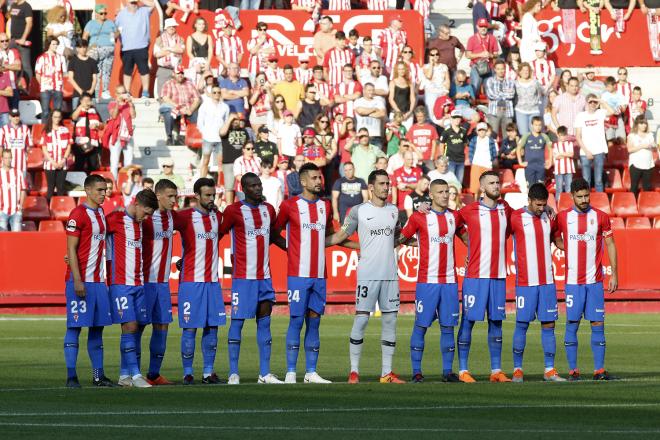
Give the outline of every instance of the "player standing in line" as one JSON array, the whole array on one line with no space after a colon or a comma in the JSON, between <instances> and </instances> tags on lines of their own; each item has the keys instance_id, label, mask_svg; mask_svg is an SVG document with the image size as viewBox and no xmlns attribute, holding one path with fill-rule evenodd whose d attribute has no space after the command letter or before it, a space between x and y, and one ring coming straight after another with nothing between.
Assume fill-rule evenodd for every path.
<instances>
[{"instance_id":1,"label":"player standing in line","mask_svg":"<svg viewBox=\"0 0 660 440\"><path fill-rule=\"evenodd\" d=\"M137 355L138 329L138 319L145 320L146 310L139 305L138 296L143 295L142 238L142 221L158 208L158 202L155 194L150 190L142 190L136 194L134 201L123 211L114 211L107 216L108 249L110 256L109 296L113 323L121 323L120 352L121 363L119 381L120 386L144 388L152 386L141 376Z\"/></svg>"},{"instance_id":2,"label":"player standing in line","mask_svg":"<svg viewBox=\"0 0 660 440\"><path fill-rule=\"evenodd\" d=\"M113 382L105 376L103 366L103 342L102 337L103 327L112 324L108 294L105 282L105 256L106 222L101 206L104 202L106 185L103 176L91 175L84 180L84 187L87 199L85 203L79 205L71 211L66 225L67 245L67 270L65 278L66 284L65 291L67 306L67 329L64 340L64 354L67 371L66 387L71 388L80 388L76 370L80 333L82 327L88 327L88 338L87 347L93 371L93 386L114 387Z\"/></svg>"},{"instance_id":3,"label":"player standing in line","mask_svg":"<svg viewBox=\"0 0 660 440\"><path fill-rule=\"evenodd\" d=\"M320 342L319 328L326 301L325 236L333 234L332 221L332 209L329 200L319 198L323 190L323 176L318 166L312 163L307 163L300 168L299 175L303 194L287 199L281 204L274 228L275 234L280 235L282 229L286 227L286 239L288 259L288 275L287 282L290 319L286 339L287 372L285 378L285 383L296 383L296 367L300 345L300 334L304 323L306 327L304 342L306 365L305 383L332 383L315 372L319 354Z\"/></svg>"},{"instance_id":4,"label":"player standing in line","mask_svg":"<svg viewBox=\"0 0 660 440\"><path fill-rule=\"evenodd\" d=\"M283 238L274 234L274 226L276 215L273 206L265 202L261 180L255 173L246 173L241 178L241 185L246 199L231 204L224 212L220 235L231 233L232 265L231 323L228 334L229 370L229 384L233 385L241 383L238 368L242 328L246 319L256 318L257 330L256 334L260 363L259 384L279 384L284 383L270 372L271 347L272 341L270 325L271 321L272 306L275 301L275 293L272 286L269 259L269 249L271 241L284 249L286 245Z\"/></svg>"},{"instance_id":5,"label":"player standing in line","mask_svg":"<svg viewBox=\"0 0 660 440\"><path fill-rule=\"evenodd\" d=\"M468 244L468 266L462 289L462 299L463 311L457 340L459 353L459 380L469 383L476 382L468 370L468 361L472 331L475 321L483 321L487 311L488 315L488 343L491 365L490 382L508 382L512 381L501 371L502 331L502 322L506 317L505 309L506 291L506 239L509 233L509 221L511 209L507 203L500 199L500 180L497 171L485 171L479 178L480 188L483 198L468 205L459 211L459 220L467 226Z\"/></svg>"},{"instance_id":6,"label":"player standing in line","mask_svg":"<svg viewBox=\"0 0 660 440\"><path fill-rule=\"evenodd\" d=\"M565 339L565 348L569 366L569 381L581 380L580 372L577 366L577 355L578 343L577 334L582 316L591 322L591 345L594 362L593 380L612 380L617 378L608 374L604 367L606 344L604 330L605 313L602 258L604 241L607 250L611 267L611 273L608 292L612 293L618 289L617 254L608 214L590 206L590 187L587 181L580 178L571 182L571 193L574 203L574 207L558 213L558 227L564 241L566 274L565 297L567 316Z\"/></svg>"},{"instance_id":7,"label":"player standing in line","mask_svg":"<svg viewBox=\"0 0 660 440\"><path fill-rule=\"evenodd\" d=\"M431 183L429 193L432 201L429 213L414 212L402 230L399 243L403 243L416 235L419 248L419 265L415 298L416 319L410 341L411 357L413 373L412 381L418 383L423 382L424 378L421 368L426 332L437 317L441 329L440 348L442 355L444 382L459 382L459 378L452 369L455 350L454 337L454 327L458 326L459 305L454 253L454 236L458 233L466 236L457 214L448 208L449 194L449 184L440 178Z\"/></svg>"},{"instance_id":8,"label":"player standing in line","mask_svg":"<svg viewBox=\"0 0 660 440\"><path fill-rule=\"evenodd\" d=\"M397 256L394 248L398 233L398 209L387 201L391 184L388 174L385 170L376 170L371 172L368 178L368 186L372 196L371 200L352 208L341 229L326 239L326 245L330 246L345 242L357 230L359 237L361 255L358 265L356 297L356 312L350 338L349 348L351 368L348 383L359 383L359 366L364 335L369 320L370 312L374 312L377 301L382 314L381 330L382 368L381 383L405 383L392 370L392 363L396 342L396 325L400 302L398 276Z\"/></svg>"},{"instance_id":9,"label":"player standing in line","mask_svg":"<svg viewBox=\"0 0 660 440\"><path fill-rule=\"evenodd\" d=\"M177 202L177 187L173 182L167 179L160 179L154 187L159 208L142 222L143 236L142 244L143 248L144 288L141 294L137 296L137 308L146 310L138 316L139 330L137 342L138 366L140 362L141 348L141 337L146 325L152 324L152 333L150 343L150 360L147 381L152 385L174 385L159 373L166 349L168 326L172 319L172 307L169 283L171 264L175 212L172 211Z\"/></svg>"},{"instance_id":10,"label":"player standing in line","mask_svg":"<svg viewBox=\"0 0 660 440\"><path fill-rule=\"evenodd\" d=\"M528 206L518 209L511 214L511 230L514 240L516 272L516 323L513 338L513 358L514 368L512 382L523 382L523 357L529 323L538 318L541 323L541 339L544 356L544 381L561 382L566 381L558 375L554 363L556 350L555 329L555 322L558 318L557 296L553 276L551 246L553 239L558 248L564 248L557 230L557 224L545 211L549 194L543 183L534 183L528 190Z\"/></svg>"},{"instance_id":11,"label":"player standing in line","mask_svg":"<svg viewBox=\"0 0 660 440\"><path fill-rule=\"evenodd\" d=\"M217 384L221 382L214 370L218 336L218 327L226 324L225 308L218 276L218 254L219 230L222 214L218 212L214 202L216 189L214 180L208 178L200 178L195 181L193 188L197 204L195 208L179 211L174 217L174 229L181 233L182 247L182 258L176 265L180 269L178 299L178 307L179 325L182 329L181 342L181 355L184 375L183 385L194 384L193 367L196 334L198 327L203 329L201 342L203 358L203 384Z\"/></svg>"}]
</instances>

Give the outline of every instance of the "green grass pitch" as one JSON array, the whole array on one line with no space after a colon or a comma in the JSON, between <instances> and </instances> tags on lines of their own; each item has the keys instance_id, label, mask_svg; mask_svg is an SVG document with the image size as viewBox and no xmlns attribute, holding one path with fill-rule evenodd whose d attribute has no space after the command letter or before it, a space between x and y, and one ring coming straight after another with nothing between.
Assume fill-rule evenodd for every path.
<instances>
[{"instance_id":1,"label":"green grass pitch","mask_svg":"<svg viewBox=\"0 0 660 440\"><path fill-rule=\"evenodd\" d=\"M480 384L446 384L440 382L439 332L437 326L427 333L424 366L426 384L383 385L376 382L380 373L380 320L373 317L368 327L361 367L361 385L348 385L348 338L352 316L329 316L322 319L319 374L339 383L325 386L307 385L257 385L257 354L254 322L245 324L240 364L242 386L178 386L147 389L92 389L84 332L81 339L78 371L83 390L64 389L65 371L62 348L65 321L36 317L32 321L13 317L0 318L0 438L78 439L165 438L217 439L374 438L528 439L537 438L596 439L660 438L660 316L651 314L607 315L607 369L624 380L607 383L582 382L561 384L543 383L539 323L531 324L525 356L526 384L487 384L489 371L485 323L474 326L471 368ZM400 316L394 370L408 380L410 375L409 337L414 317ZM274 316L272 370L282 378L285 371L284 342L288 317ZM175 324L170 334L163 374L172 380L181 381L179 342L180 331ZM106 374L116 380L118 369L119 327L107 328L104 341ZM580 367L588 378L592 370L588 325L583 325L580 332ZM504 325L503 367L510 375L513 316ZM216 367L221 377L227 377L226 328L221 328ZM558 323L557 367L563 376L567 369L562 340L564 322ZM198 334L196 367L197 379L201 378L201 354ZM301 351L298 377L301 381L305 362ZM150 330L146 330L142 345L147 349ZM145 351L142 370L149 356Z\"/></svg>"}]
</instances>

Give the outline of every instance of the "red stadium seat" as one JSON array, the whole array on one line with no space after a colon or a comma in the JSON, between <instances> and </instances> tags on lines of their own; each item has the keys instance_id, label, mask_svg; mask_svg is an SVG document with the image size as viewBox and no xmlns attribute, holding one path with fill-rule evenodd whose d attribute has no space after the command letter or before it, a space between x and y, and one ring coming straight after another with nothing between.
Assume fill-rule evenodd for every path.
<instances>
[{"instance_id":1,"label":"red stadium seat","mask_svg":"<svg viewBox=\"0 0 660 440\"><path fill-rule=\"evenodd\" d=\"M645 217L629 217L626 221L626 229L651 229L651 224L649 218Z\"/></svg>"},{"instance_id":2,"label":"red stadium seat","mask_svg":"<svg viewBox=\"0 0 660 440\"><path fill-rule=\"evenodd\" d=\"M563 211L567 209L569 209L573 207L573 201L572 197L570 193L565 193L565 192L560 194L558 206L558 211Z\"/></svg>"},{"instance_id":3,"label":"red stadium seat","mask_svg":"<svg viewBox=\"0 0 660 440\"><path fill-rule=\"evenodd\" d=\"M609 150L607 157L606 165L609 169L609 167L620 168L624 168L628 166L628 153L626 145L613 145Z\"/></svg>"},{"instance_id":4,"label":"red stadium seat","mask_svg":"<svg viewBox=\"0 0 660 440\"><path fill-rule=\"evenodd\" d=\"M635 198L634 194L630 192L622 192L613 194L612 203L612 211L615 216L627 218L628 217L634 217L639 215Z\"/></svg>"},{"instance_id":5,"label":"red stadium seat","mask_svg":"<svg viewBox=\"0 0 660 440\"><path fill-rule=\"evenodd\" d=\"M47 182L46 177L44 171L35 171L31 173L28 179L29 193L32 195L45 195L47 191Z\"/></svg>"},{"instance_id":6,"label":"red stadium seat","mask_svg":"<svg viewBox=\"0 0 660 440\"><path fill-rule=\"evenodd\" d=\"M37 231L37 229L36 225L34 221L28 220L30 221L23 221L21 225L22 227L22 231L26 231L30 232Z\"/></svg>"},{"instance_id":7,"label":"red stadium seat","mask_svg":"<svg viewBox=\"0 0 660 440\"><path fill-rule=\"evenodd\" d=\"M622 184L625 191L630 191L631 183L631 179L630 174L629 167L625 166L623 170L622 177Z\"/></svg>"},{"instance_id":8,"label":"red stadium seat","mask_svg":"<svg viewBox=\"0 0 660 440\"><path fill-rule=\"evenodd\" d=\"M68 129L72 137L74 134L74 125L72 120L70 119L64 119L62 123L62 125L63 125Z\"/></svg>"},{"instance_id":9,"label":"red stadium seat","mask_svg":"<svg viewBox=\"0 0 660 440\"><path fill-rule=\"evenodd\" d=\"M113 186L116 189L113 173L109 171L94 171L90 174L99 175L100 175L106 179L109 179L113 181Z\"/></svg>"},{"instance_id":10,"label":"red stadium seat","mask_svg":"<svg viewBox=\"0 0 660 440\"><path fill-rule=\"evenodd\" d=\"M74 91L73 86L68 77L69 76L64 76L63 85L63 98L66 99L70 99L73 95Z\"/></svg>"},{"instance_id":11,"label":"red stadium seat","mask_svg":"<svg viewBox=\"0 0 660 440\"><path fill-rule=\"evenodd\" d=\"M36 124L32 125L32 137L34 146L40 148L42 145L42 137L45 124Z\"/></svg>"},{"instance_id":12,"label":"red stadium seat","mask_svg":"<svg viewBox=\"0 0 660 440\"><path fill-rule=\"evenodd\" d=\"M653 228L658 229L660 229L660 216L656 217L655 216L653 223Z\"/></svg>"},{"instance_id":13,"label":"red stadium seat","mask_svg":"<svg viewBox=\"0 0 660 440\"><path fill-rule=\"evenodd\" d=\"M75 199L73 197L65 196L53 196L50 201L50 208L51 214L53 219L63 221L67 220L71 211L76 207Z\"/></svg>"},{"instance_id":14,"label":"red stadium seat","mask_svg":"<svg viewBox=\"0 0 660 440\"><path fill-rule=\"evenodd\" d=\"M640 215L648 217L655 217L660 216L660 193L652 191L648 192L640 192L638 196L638 208Z\"/></svg>"},{"instance_id":15,"label":"red stadium seat","mask_svg":"<svg viewBox=\"0 0 660 440\"><path fill-rule=\"evenodd\" d=\"M188 123L186 130L186 134L185 143L188 147L193 149L197 149L201 148L202 144L202 134L198 129L195 123Z\"/></svg>"},{"instance_id":16,"label":"red stadium seat","mask_svg":"<svg viewBox=\"0 0 660 440\"><path fill-rule=\"evenodd\" d=\"M614 168L609 168L605 170L605 172L607 178L606 187L605 191L608 193L621 192L625 191L623 187L622 179L621 174L618 169Z\"/></svg>"},{"instance_id":17,"label":"red stadium seat","mask_svg":"<svg viewBox=\"0 0 660 440\"><path fill-rule=\"evenodd\" d=\"M86 196L82 196L78 198L77 205L79 205L83 204L86 200Z\"/></svg>"},{"instance_id":18,"label":"red stadium seat","mask_svg":"<svg viewBox=\"0 0 660 440\"><path fill-rule=\"evenodd\" d=\"M614 229L625 229L625 224L623 219L619 217L610 217L611 223L611 228Z\"/></svg>"},{"instance_id":19,"label":"red stadium seat","mask_svg":"<svg viewBox=\"0 0 660 440\"><path fill-rule=\"evenodd\" d=\"M24 203L23 212L23 217L24 219L37 221L50 219L50 211L45 197L39 196L27 196Z\"/></svg>"},{"instance_id":20,"label":"red stadium seat","mask_svg":"<svg viewBox=\"0 0 660 440\"><path fill-rule=\"evenodd\" d=\"M611 215L611 212L609 200L607 194L602 192L592 192L590 195L590 202L591 206L600 210L604 212L609 215Z\"/></svg>"},{"instance_id":21,"label":"red stadium seat","mask_svg":"<svg viewBox=\"0 0 660 440\"><path fill-rule=\"evenodd\" d=\"M39 229L38 227L39 232L47 232L64 231L64 227L62 221L56 220L42 220L39 224Z\"/></svg>"},{"instance_id":22,"label":"red stadium seat","mask_svg":"<svg viewBox=\"0 0 660 440\"><path fill-rule=\"evenodd\" d=\"M41 148L28 148L27 153L27 168L30 170L41 170L43 167L44 157L43 152Z\"/></svg>"},{"instance_id":23,"label":"red stadium seat","mask_svg":"<svg viewBox=\"0 0 660 440\"><path fill-rule=\"evenodd\" d=\"M511 183L515 181L514 175L512 170L508 169L499 169L498 172L500 179L500 183L503 187L506 183Z\"/></svg>"}]
</instances>

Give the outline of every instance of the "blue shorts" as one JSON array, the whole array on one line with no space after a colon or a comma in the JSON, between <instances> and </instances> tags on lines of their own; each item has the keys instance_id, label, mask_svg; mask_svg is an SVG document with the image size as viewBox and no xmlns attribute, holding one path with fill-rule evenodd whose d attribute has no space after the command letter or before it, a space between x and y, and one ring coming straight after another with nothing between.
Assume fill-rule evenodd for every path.
<instances>
[{"instance_id":1,"label":"blue shorts","mask_svg":"<svg viewBox=\"0 0 660 440\"><path fill-rule=\"evenodd\" d=\"M555 284L548 284L536 286L516 286L516 321L529 322L534 321L537 317L540 322L552 322L558 320L558 311L556 289Z\"/></svg>"},{"instance_id":2,"label":"blue shorts","mask_svg":"<svg viewBox=\"0 0 660 440\"><path fill-rule=\"evenodd\" d=\"M111 285L109 288L109 293L113 323L126 323L146 319L146 309L137 310L137 297L143 294L143 286Z\"/></svg>"},{"instance_id":3,"label":"blue shorts","mask_svg":"<svg viewBox=\"0 0 660 440\"><path fill-rule=\"evenodd\" d=\"M172 322L172 307L169 283L146 283L143 290L136 298L136 306L140 312L138 316L138 321L140 325L153 324L168 324ZM143 314L142 309L145 310Z\"/></svg>"},{"instance_id":4,"label":"blue shorts","mask_svg":"<svg viewBox=\"0 0 660 440\"><path fill-rule=\"evenodd\" d=\"M226 325L226 316L224 302L221 288L219 283L215 282L181 282L179 286L178 297L178 306L179 326L182 328L200 328L222 326Z\"/></svg>"},{"instance_id":5,"label":"blue shorts","mask_svg":"<svg viewBox=\"0 0 660 440\"><path fill-rule=\"evenodd\" d=\"M244 279L232 279L231 300L231 317L238 319L250 319L256 317L257 309L260 302L266 301L275 302L275 293L273 288L271 279L258 280Z\"/></svg>"},{"instance_id":6,"label":"blue shorts","mask_svg":"<svg viewBox=\"0 0 660 440\"><path fill-rule=\"evenodd\" d=\"M326 303L326 279L322 278L309 278L289 276L287 279L288 293L288 301L290 309L290 316L296 317L305 315L310 309L320 315L323 315Z\"/></svg>"},{"instance_id":7,"label":"blue shorts","mask_svg":"<svg viewBox=\"0 0 660 440\"><path fill-rule=\"evenodd\" d=\"M470 321L483 321L487 311L489 320L500 321L506 319L506 312L505 308L506 298L506 286L505 279L497 279L465 278L462 287L463 317Z\"/></svg>"},{"instance_id":8,"label":"blue shorts","mask_svg":"<svg viewBox=\"0 0 660 440\"><path fill-rule=\"evenodd\" d=\"M603 322L605 318L604 293L604 288L602 282L597 283L578 285L565 285L565 297L567 316L567 321L579 321L583 315L586 320L598 322Z\"/></svg>"},{"instance_id":9,"label":"blue shorts","mask_svg":"<svg viewBox=\"0 0 660 440\"><path fill-rule=\"evenodd\" d=\"M85 282L86 297L81 298L76 295L73 281L67 281L65 285L65 295L67 303L67 327L73 328L86 327L108 326L112 324L112 319L110 309L110 304L107 287L105 283L97 283Z\"/></svg>"},{"instance_id":10,"label":"blue shorts","mask_svg":"<svg viewBox=\"0 0 660 440\"><path fill-rule=\"evenodd\" d=\"M416 287L415 300L415 325L422 327L430 327L434 320L438 319L441 326L457 326L459 313L458 287L457 283L444 284L432 283L418 283Z\"/></svg>"}]
</instances>

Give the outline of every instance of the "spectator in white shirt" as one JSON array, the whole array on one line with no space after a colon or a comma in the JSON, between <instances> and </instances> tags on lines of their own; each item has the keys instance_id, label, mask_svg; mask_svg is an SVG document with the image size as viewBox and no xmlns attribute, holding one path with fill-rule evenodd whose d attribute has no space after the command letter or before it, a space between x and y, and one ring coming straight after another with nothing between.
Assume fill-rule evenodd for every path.
<instances>
[{"instance_id":1,"label":"spectator in white shirt","mask_svg":"<svg viewBox=\"0 0 660 440\"><path fill-rule=\"evenodd\" d=\"M413 167L416 167L418 163L422 161L422 155L412 143L406 139L402 139L399 147L399 151L391 156L388 161L386 171L387 169L388 174L392 175L396 169L401 168L404 164L404 154L409 151L413 153Z\"/></svg>"},{"instance_id":2,"label":"spectator in white shirt","mask_svg":"<svg viewBox=\"0 0 660 440\"><path fill-rule=\"evenodd\" d=\"M386 116L386 109L383 102L375 97L375 88L373 84L369 83L364 85L363 96L355 101L355 110L358 128L367 128L372 144L382 148L382 136L383 122Z\"/></svg>"},{"instance_id":3,"label":"spectator in white shirt","mask_svg":"<svg viewBox=\"0 0 660 440\"><path fill-rule=\"evenodd\" d=\"M363 88L369 83L373 84L374 88L374 95L385 103L389 94L389 82L386 76L382 74L382 66L380 60L374 60L370 62L369 69L359 77L359 80L363 87Z\"/></svg>"},{"instance_id":4,"label":"spectator in white shirt","mask_svg":"<svg viewBox=\"0 0 660 440\"><path fill-rule=\"evenodd\" d=\"M272 160L268 158L263 160L261 164L261 169L260 178L263 188L263 195L268 203L270 203L274 207L276 211L279 211L279 207L283 199L283 183L279 178L272 175L273 169L273 164Z\"/></svg>"},{"instance_id":5,"label":"spectator in white shirt","mask_svg":"<svg viewBox=\"0 0 660 440\"><path fill-rule=\"evenodd\" d=\"M277 134L278 136L277 140L279 156L283 155L288 157L292 160L296 154L298 146L302 146L302 137L300 128L294 121L294 114L289 110L285 110L283 114L284 119L282 124L280 126Z\"/></svg>"},{"instance_id":6,"label":"spectator in white shirt","mask_svg":"<svg viewBox=\"0 0 660 440\"><path fill-rule=\"evenodd\" d=\"M440 179L444 180L450 185L456 186L459 190L462 186L454 172L448 170L448 158L445 156L441 156L436 159L435 164L436 168L428 173L428 177L432 183L434 180Z\"/></svg>"},{"instance_id":7,"label":"spectator in white shirt","mask_svg":"<svg viewBox=\"0 0 660 440\"><path fill-rule=\"evenodd\" d=\"M198 111L197 123L197 127L202 136L202 157L200 167L200 177L206 177L208 173L209 162L212 152L215 152L215 156L218 161L219 168L221 168L222 162L222 146L220 134L220 130L226 123L228 119L230 111L229 107L222 101L221 94L221 89L218 85L214 85L211 90L212 95L211 99L204 100Z\"/></svg>"},{"instance_id":8,"label":"spectator in white shirt","mask_svg":"<svg viewBox=\"0 0 660 440\"><path fill-rule=\"evenodd\" d=\"M604 165L608 147L605 135L605 120L615 112L605 101L600 99L594 94L590 94L586 96L587 105L585 111L578 113L575 122L575 135L577 143L580 148L580 159L583 178L592 185L592 176L591 171L593 162L593 185L598 193L604 191L603 177ZM606 109L600 109L598 105L602 105Z\"/></svg>"}]
</instances>

